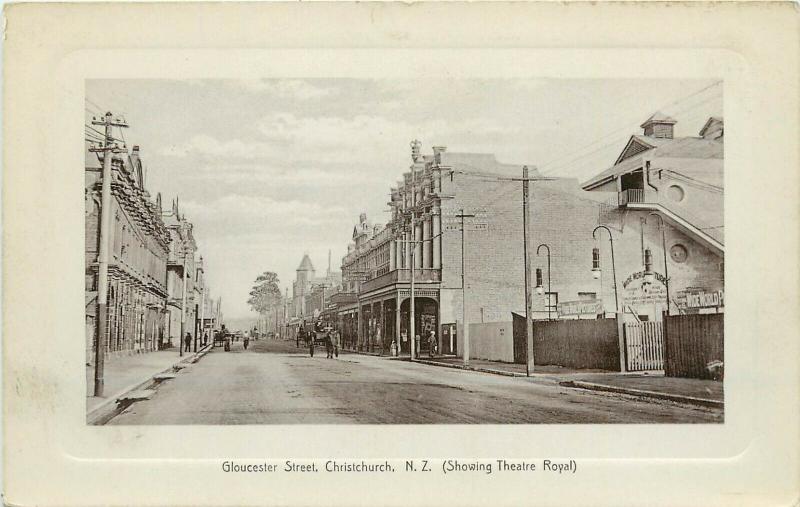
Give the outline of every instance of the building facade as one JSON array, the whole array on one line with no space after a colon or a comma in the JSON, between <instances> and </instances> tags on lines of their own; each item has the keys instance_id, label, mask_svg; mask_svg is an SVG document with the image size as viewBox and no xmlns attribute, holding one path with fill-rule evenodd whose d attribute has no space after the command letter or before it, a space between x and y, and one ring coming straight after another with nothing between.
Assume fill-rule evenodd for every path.
<instances>
[{"instance_id":1,"label":"building facade","mask_svg":"<svg viewBox=\"0 0 800 507\"><path fill-rule=\"evenodd\" d=\"M193 225L180 211L177 198L169 210L165 210L162 215L170 237L168 258L166 265L166 275L168 296L165 306L167 317L167 334L170 345L182 346L183 338L188 331L195 338L200 331L199 322L199 311L204 295L204 274L202 259L196 260L197 245L193 233Z\"/></svg>"},{"instance_id":2,"label":"building facade","mask_svg":"<svg viewBox=\"0 0 800 507\"><path fill-rule=\"evenodd\" d=\"M112 166L111 232L109 239L108 323L106 336L100 338L106 340L106 350L111 355L122 355L157 350L164 340L166 321L164 312L167 295L166 266L169 252L170 236L161 218L161 204L160 195L153 201L146 189L138 145L134 146L129 154L113 155ZM87 144L85 171L85 271L87 363L93 362L95 346L98 269L101 204L102 157L107 155L91 153Z\"/></svg>"},{"instance_id":3,"label":"building facade","mask_svg":"<svg viewBox=\"0 0 800 507\"><path fill-rule=\"evenodd\" d=\"M724 123L722 118L710 117L697 136L674 137L675 119L658 112L642 124L643 134L631 136L614 165L581 185L586 192L607 195L601 221L614 233L617 262L617 280L620 305L626 314L635 314L642 320L660 320L662 313L700 313L724 311ZM650 283L646 279L647 270L656 274ZM606 260L610 258L610 250L601 253Z\"/></svg>"}]
</instances>

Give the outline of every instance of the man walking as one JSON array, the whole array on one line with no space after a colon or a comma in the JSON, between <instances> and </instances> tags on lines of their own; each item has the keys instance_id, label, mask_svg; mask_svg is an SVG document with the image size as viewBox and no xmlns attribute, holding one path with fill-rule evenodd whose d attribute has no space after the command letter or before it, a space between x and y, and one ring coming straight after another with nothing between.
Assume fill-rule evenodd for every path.
<instances>
[{"instance_id":1,"label":"man walking","mask_svg":"<svg viewBox=\"0 0 800 507\"><path fill-rule=\"evenodd\" d=\"M325 342L326 348L327 358L333 358L333 347L332 340L331 331L328 331L325 336Z\"/></svg>"},{"instance_id":2,"label":"man walking","mask_svg":"<svg viewBox=\"0 0 800 507\"><path fill-rule=\"evenodd\" d=\"M191 351L191 347L192 337L191 335L188 331L184 339L185 345L184 351L187 352Z\"/></svg>"}]
</instances>

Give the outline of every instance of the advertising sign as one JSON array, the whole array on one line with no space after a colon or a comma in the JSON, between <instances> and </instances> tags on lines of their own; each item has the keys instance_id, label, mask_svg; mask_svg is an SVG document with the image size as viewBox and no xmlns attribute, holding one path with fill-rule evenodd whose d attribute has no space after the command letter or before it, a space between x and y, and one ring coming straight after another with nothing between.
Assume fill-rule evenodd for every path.
<instances>
[{"instance_id":1,"label":"advertising sign","mask_svg":"<svg viewBox=\"0 0 800 507\"><path fill-rule=\"evenodd\" d=\"M623 289L621 294L621 298L624 305L634 307L649 304L666 304L666 279L661 273L654 273L655 282L646 284L643 270L630 275L622 284Z\"/></svg>"},{"instance_id":2,"label":"advertising sign","mask_svg":"<svg viewBox=\"0 0 800 507\"><path fill-rule=\"evenodd\" d=\"M698 288L689 288L684 291L680 291L677 296L676 301L679 307L691 309L712 308L724 307L724 290L711 291Z\"/></svg>"},{"instance_id":3,"label":"advertising sign","mask_svg":"<svg viewBox=\"0 0 800 507\"><path fill-rule=\"evenodd\" d=\"M557 303L557 311L559 316L592 315L603 313L603 305L602 300L586 301L576 300L578 301L568 301Z\"/></svg>"}]
</instances>

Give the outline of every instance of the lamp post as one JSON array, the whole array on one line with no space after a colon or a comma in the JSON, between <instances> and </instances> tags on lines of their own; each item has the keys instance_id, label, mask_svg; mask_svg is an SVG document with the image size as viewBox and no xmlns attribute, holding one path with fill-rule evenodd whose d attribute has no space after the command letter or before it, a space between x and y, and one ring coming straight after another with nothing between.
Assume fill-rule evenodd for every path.
<instances>
[{"instance_id":1,"label":"lamp post","mask_svg":"<svg viewBox=\"0 0 800 507\"><path fill-rule=\"evenodd\" d=\"M612 271L613 284L615 297L615 314L619 312L619 305L617 284L616 277L613 241L613 236L609 228L603 225L598 225L592 232L593 239L597 240L596 233L598 229L603 229L608 233L611 249ZM601 275L601 272L599 260L599 248L593 248L593 266L592 270L594 279L599 279Z\"/></svg>"},{"instance_id":2,"label":"lamp post","mask_svg":"<svg viewBox=\"0 0 800 507\"><path fill-rule=\"evenodd\" d=\"M548 294L548 299L547 303L548 311L548 320L551 320L551 306L549 298L552 297L551 284L551 260L550 247L546 244L540 244L537 248L537 257L539 254L539 252L542 247L545 247L547 251L547 260L548 282L548 286L547 290ZM541 295L543 291L541 283L541 270L537 267L537 285L536 289L538 294Z\"/></svg>"},{"instance_id":3,"label":"lamp post","mask_svg":"<svg viewBox=\"0 0 800 507\"><path fill-rule=\"evenodd\" d=\"M654 216L659 219L659 228L662 233L662 247L663 255L664 259L665 281L667 304L666 313L668 317L670 314L670 304L669 275L668 270L667 255L665 233L665 226L663 218L660 214L653 212L648 214Z\"/></svg>"}]
</instances>

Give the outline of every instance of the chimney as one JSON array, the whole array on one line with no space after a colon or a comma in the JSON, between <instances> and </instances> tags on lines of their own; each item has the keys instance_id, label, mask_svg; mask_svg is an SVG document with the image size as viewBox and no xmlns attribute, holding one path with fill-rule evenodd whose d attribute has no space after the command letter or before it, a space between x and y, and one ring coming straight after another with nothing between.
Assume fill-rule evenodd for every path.
<instances>
[{"instance_id":1,"label":"chimney","mask_svg":"<svg viewBox=\"0 0 800 507\"><path fill-rule=\"evenodd\" d=\"M434 156L434 160L437 164L441 163L441 154L445 152L446 152L446 146L433 146L432 148Z\"/></svg>"},{"instance_id":2,"label":"chimney","mask_svg":"<svg viewBox=\"0 0 800 507\"><path fill-rule=\"evenodd\" d=\"M412 160L413 162L417 162L419 160L420 156L421 143L420 141L415 139L415 140L411 141L410 144L412 152Z\"/></svg>"},{"instance_id":3,"label":"chimney","mask_svg":"<svg viewBox=\"0 0 800 507\"><path fill-rule=\"evenodd\" d=\"M674 126L677 122L676 120L660 112L656 112L647 120L641 125L645 136L656 138L660 138L673 139L674 135Z\"/></svg>"}]
</instances>

